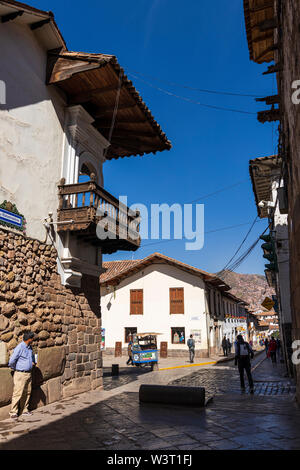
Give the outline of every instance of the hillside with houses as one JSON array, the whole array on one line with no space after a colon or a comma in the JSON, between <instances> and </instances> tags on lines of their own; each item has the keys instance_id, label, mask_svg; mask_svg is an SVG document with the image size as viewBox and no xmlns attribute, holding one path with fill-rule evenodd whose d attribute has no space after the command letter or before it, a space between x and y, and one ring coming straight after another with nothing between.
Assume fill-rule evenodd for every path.
<instances>
[{"instance_id":1,"label":"hillside with houses","mask_svg":"<svg viewBox=\"0 0 300 470\"><path fill-rule=\"evenodd\" d=\"M231 292L236 296L244 300L250 304L251 310L257 310L262 308L261 304L266 297L272 297L275 293L274 289L269 287L265 277L263 275L255 274L242 274L229 271L226 271L222 277L225 282L232 287Z\"/></svg>"}]
</instances>

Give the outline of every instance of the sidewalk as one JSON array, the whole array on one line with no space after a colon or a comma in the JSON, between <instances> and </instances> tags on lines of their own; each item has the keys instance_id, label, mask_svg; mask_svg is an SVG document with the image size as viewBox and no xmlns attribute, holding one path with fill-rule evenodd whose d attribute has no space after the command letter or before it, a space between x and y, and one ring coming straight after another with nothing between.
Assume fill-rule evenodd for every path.
<instances>
[{"instance_id":1,"label":"sidewalk","mask_svg":"<svg viewBox=\"0 0 300 470\"><path fill-rule=\"evenodd\" d=\"M254 395L242 394L239 389L238 372L232 363L157 371L141 375L134 381L109 391L100 391L88 392L36 410L33 415L18 423L7 421L0 422L0 449L33 449L93 449L122 450L155 449L167 450L254 449L300 449L300 411L294 400L292 382L282 376L282 365L273 366L263 355L257 357L253 362L255 386L279 383L284 393L276 394L261 393L258 388ZM189 385L205 385L209 394L211 386L215 386L214 397L209 406L202 408L179 407L166 405L140 404L138 398L138 390L141 383L171 383L188 380Z\"/></svg>"}]
</instances>

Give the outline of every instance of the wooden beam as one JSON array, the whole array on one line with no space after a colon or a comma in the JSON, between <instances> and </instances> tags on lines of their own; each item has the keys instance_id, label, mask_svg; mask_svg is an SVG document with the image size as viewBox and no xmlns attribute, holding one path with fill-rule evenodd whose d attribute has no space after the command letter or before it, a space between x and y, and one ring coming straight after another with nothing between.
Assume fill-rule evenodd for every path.
<instances>
[{"instance_id":1,"label":"wooden beam","mask_svg":"<svg viewBox=\"0 0 300 470\"><path fill-rule=\"evenodd\" d=\"M1 18L1 22L3 23L7 22L12 21L18 17L23 15L24 13L23 9L18 11L13 13L6 14L8 15L3 15Z\"/></svg>"},{"instance_id":2,"label":"wooden beam","mask_svg":"<svg viewBox=\"0 0 300 470\"><path fill-rule=\"evenodd\" d=\"M103 116L104 116L108 113L113 113L115 108L114 106L107 106L109 107L99 109L94 113L94 117L97 118ZM133 103L135 104L127 105L122 105L118 106L118 111L123 110L125 110L133 108L137 106L137 103Z\"/></svg>"},{"instance_id":3,"label":"wooden beam","mask_svg":"<svg viewBox=\"0 0 300 470\"><path fill-rule=\"evenodd\" d=\"M250 13L256 13L256 12L264 10L271 7L275 8L274 7L274 0L270 0L270 1L265 3L264 5L258 6L255 7L250 9Z\"/></svg>"},{"instance_id":4,"label":"wooden beam","mask_svg":"<svg viewBox=\"0 0 300 470\"><path fill-rule=\"evenodd\" d=\"M274 33L272 32L267 34L266 34L262 36L259 36L254 39L252 39L252 43L257 43L270 39L274 38Z\"/></svg>"},{"instance_id":5,"label":"wooden beam","mask_svg":"<svg viewBox=\"0 0 300 470\"><path fill-rule=\"evenodd\" d=\"M156 134L152 132L145 132L136 130L118 129L115 128L113 131L113 135L122 137L123 136L128 136L147 137L157 137L157 134ZM106 133L108 130L107 128Z\"/></svg>"},{"instance_id":6,"label":"wooden beam","mask_svg":"<svg viewBox=\"0 0 300 470\"><path fill-rule=\"evenodd\" d=\"M273 45L264 50L259 56L254 59L256 62L262 59L266 54L275 50L278 49L278 44L274 44L276 45Z\"/></svg>"},{"instance_id":7,"label":"wooden beam","mask_svg":"<svg viewBox=\"0 0 300 470\"><path fill-rule=\"evenodd\" d=\"M144 146L142 141L137 141L135 144L135 141L129 141L122 139L113 136L112 138L111 145L127 151L129 150L134 152L134 153L155 152L160 150L164 150L164 147L163 149L159 146L156 148L147 143L144 143Z\"/></svg>"},{"instance_id":8,"label":"wooden beam","mask_svg":"<svg viewBox=\"0 0 300 470\"><path fill-rule=\"evenodd\" d=\"M280 96L278 95L272 95L274 96L270 96L262 98L256 98L256 101L259 102L264 102L268 105L271 105L280 103Z\"/></svg>"},{"instance_id":9,"label":"wooden beam","mask_svg":"<svg viewBox=\"0 0 300 470\"><path fill-rule=\"evenodd\" d=\"M84 103L89 101L95 97L95 96L108 93L113 91L117 91L119 86L115 85L113 86L108 86L100 88L98 88L90 90L76 94L77 95L70 96L69 100L69 104L73 104Z\"/></svg>"},{"instance_id":10,"label":"wooden beam","mask_svg":"<svg viewBox=\"0 0 300 470\"><path fill-rule=\"evenodd\" d=\"M36 22L30 25L31 30L35 30L44 26L45 25L49 24L51 22L51 18L49 18L38 22Z\"/></svg>"},{"instance_id":11,"label":"wooden beam","mask_svg":"<svg viewBox=\"0 0 300 470\"><path fill-rule=\"evenodd\" d=\"M270 109L272 110L267 110L259 112L258 111L257 117L258 121L262 123L268 122L272 122L280 120L281 114L279 109Z\"/></svg>"},{"instance_id":12,"label":"wooden beam","mask_svg":"<svg viewBox=\"0 0 300 470\"><path fill-rule=\"evenodd\" d=\"M117 128L119 124L144 124L148 122L147 120L143 119L129 119L127 120L123 119L118 119L117 117L115 124L115 128ZM100 127L103 129L107 128L110 129L111 125L111 121L106 119L96 119L93 126Z\"/></svg>"},{"instance_id":13,"label":"wooden beam","mask_svg":"<svg viewBox=\"0 0 300 470\"><path fill-rule=\"evenodd\" d=\"M281 72L283 70L282 65L278 63L279 64L272 65L268 67L267 71L263 72L263 75L266 75L274 73Z\"/></svg>"},{"instance_id":14,"label":"wooden beam","mask_svg":"<svg viewBox=\"0 0 300 470\"><path fill-rule=\"evenodd\" d=\"M277 28L278 27L278 23L276 18L271 18L263 21L259 22L252 26L252 29L259 29L260 32L265 32L272 29L273 30Z\"/></svg>"},{"instance_id":15,"label":"wooden beam","mask_svg":"<svg viewBox=\"0 0 300 470\"><path fill-rule=\"evenodd\" d=\"M112 137L112 141L117 142L118 142L123 145L128 145L135 146L137 145L138 149L141 144L143 148L149 146L151 147L151 144L149 142L145 142L143 138L141 138L133 136L128 136L128 138L127 139L125 135L123 136L116 136L113 131Z\"/></svg>"}]
</instances>

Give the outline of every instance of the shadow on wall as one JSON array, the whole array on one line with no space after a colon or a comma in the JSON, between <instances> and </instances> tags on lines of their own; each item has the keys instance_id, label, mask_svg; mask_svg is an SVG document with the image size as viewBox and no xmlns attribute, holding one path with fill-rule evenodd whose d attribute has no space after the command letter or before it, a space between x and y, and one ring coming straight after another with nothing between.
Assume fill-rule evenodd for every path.
<instances>
[{"instance_id":1,"label":"shadow on wall","mask_svg":"<svg viewBox=\"0 0 300 470\"><path fill-rule=\"evenodd\" d=\"M40 403L41 403L46 406L47 402L47 397L42 388L40 387L42 386L44 381L43 376L43 375L40 369L36 366L33 370L32 377L32 391L30 401L29 409L33 410L37 408ZM20 406L20 412L23 408L23 404L21 401Z\"/></svg>"}]
</instances>

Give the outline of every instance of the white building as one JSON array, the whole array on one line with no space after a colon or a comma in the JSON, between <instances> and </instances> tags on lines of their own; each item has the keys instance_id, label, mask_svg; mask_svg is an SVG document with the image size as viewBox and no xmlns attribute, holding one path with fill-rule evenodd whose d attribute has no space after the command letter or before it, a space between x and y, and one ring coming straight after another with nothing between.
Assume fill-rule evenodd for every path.
<instances>
[{"instance_id":1,"label":"white building","mask_svg":"<svg viewBox=\"0 0 300 470\"><path fill-rule=\"evenodd\" d=\"M250 173L257 210L259 217L268 219L270 231L266 236L265 242L262 246L266 260L266 266L265 273L269 286L276 290L277 302L276 309L279 315L279 321L280 333L283 345L283 350L288 371L292 376L293 370L293 366L291 361L292 325L290 281L289 260L289 237L288 214L286 195L286 191L284 185L282 159L276 155L261 157L250 161Z\"/></svg>"},{"instance_id":2,"label":"white building","mask_svg":"<svg viewBox=\"0 0 300 470\"><path fill-rule=\"evenodd\" d=\"M158 348L163 343L167 343L168 355L178 355L187 354L188 349L186 344L189 337L192 333L196 343L196 357L208 357L210 353L219 352L223 335L227 333L225 318L225 307L234 315L233 309L238 314L237 304L240 300L226 292L231 288L214 275L183 263L158 253L155 253L141 260L104 262L103 267L107 269L106 273L101 275L101 299L102 325L105 329L105 344L107 353L113 353L117 342L121 342L124 352L127 350L128 338L129 333L153 331L161 334L158 338Z\"/></svg>"}]
</instances>

